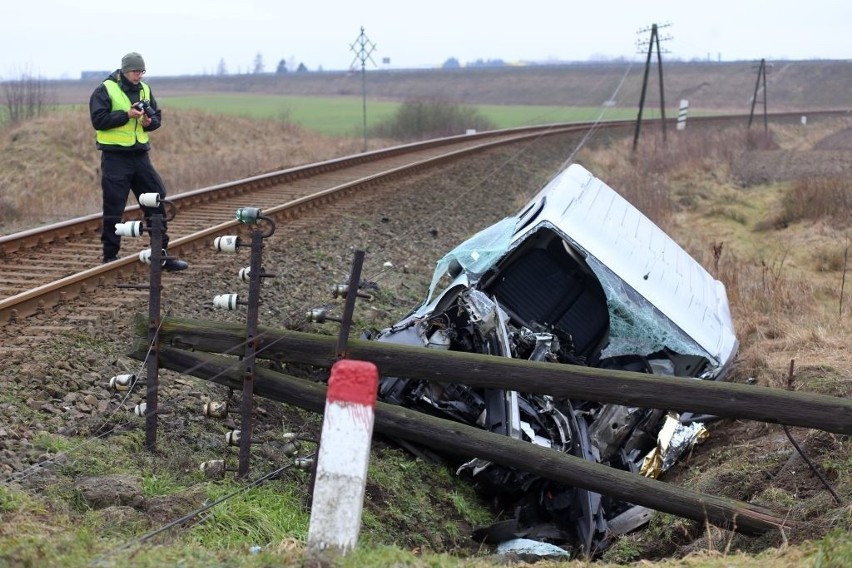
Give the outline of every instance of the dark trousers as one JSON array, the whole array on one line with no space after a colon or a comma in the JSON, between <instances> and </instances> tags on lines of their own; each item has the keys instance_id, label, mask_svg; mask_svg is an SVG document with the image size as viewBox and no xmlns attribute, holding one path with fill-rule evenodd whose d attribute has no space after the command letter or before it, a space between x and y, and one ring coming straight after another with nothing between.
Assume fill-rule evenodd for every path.
<instances>
[{"instance_id":1,"label":"dark trousers","mask_svg":"<svg viewBox=\"0 0 852 568\"><path fill-rule=\"evenodd\" d=\"M115 234L115 224L121 222L130 192L132 191L137 200L142 193L158 193L162 200L166 195L164 183L152 164L147 152L102 151L101 157L103 220L101 240L103 245L103 257L105 261L117 258L121 244L121 237ZM151 215L158 214L163 215L163 248L167 247L169 240L166 229L164 204L160 203L157 208L141 207L147 225L150 229Z\"/></svg>"}]
</instances>

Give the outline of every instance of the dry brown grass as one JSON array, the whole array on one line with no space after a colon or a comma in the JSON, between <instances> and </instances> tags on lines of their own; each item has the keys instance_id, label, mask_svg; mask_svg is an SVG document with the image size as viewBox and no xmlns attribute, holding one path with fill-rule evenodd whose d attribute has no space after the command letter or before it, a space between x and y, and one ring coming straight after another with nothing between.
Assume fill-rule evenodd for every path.
<instances>
[{"instance_id":1,"label":"dry brown grass","mask_svg":"<svg viewBox=\"0 0 852 568\"><path fill-rule=\"evenodd\" d=\"M783 212L782 222L786 224L803 220L830 219L839 225L848 226L852 219L852 182L847 178L839 176L826 176L817 178L811 177L801 178L795 181L786 193L782 204Z\"/></svg>"},{"instance_id":2,"label":"dry brown grass","mask_svg":"<svg viewBox=\"0 0 852 568\"><path fill-rule=\"evenodd\" d=\"M676 212L706 200L709 192L715 191L716 181L727 177L734 150L742 143L742 133L733 129L715 130L704 128L694 128L686 131L668 132L665 142L660 131L647 131L640 137L636 152L632 151L632 137L619 140L604 149L581 151L578 159L660 226L668 230Z\"/></svg>"},{"instance_id":3,"label":"dry brown grass","mask_svg":"<svg viewBox=\"0 0 852 568\"><path fill-rule=\"evenodd\" d=\"M714 132L675 133L665 145L657 133L648 144L641 141L633 161L627 158L630 141L624 140L617 153L607 149L586 152L588 160L600 169L595 172L664 228L726 286L741 347L733 380L757 378L761 383L784 387L791 359L799 366L820 366L833 369L829 374L848 393L852 388L852 364L846 354L852 341L849 245L852 192L842 176L796 178L795 171L787 172L796 182L768 183L743 189L731 170L732 163L796 149L807 152L822 140L850 130L848 120L802 128L797 124L774 128L769 134L773 141L768 150L756 149L740 127ZM798 213L767 230L765 220L788 207ZM824 157L814 152L813 162Z\"/></svg>"},{"instance_id":4,"label":"dry brown grass","mask_svg":"<svg viewBox=\"0 0 852 568\"><path fill-rule=\"evenodd\" d=\"M731 379L740 383L753 378L758 384L848 397L852 392L852 317L852 282L847 282L849 221L828 223L825 219L790 222L787 226L756 230L759 223L781 208L789 182L742 185L731 172L731 161L773 151L750 148L741 128L715 132L670 133L668 145L649 132L635 156L631 156L629 139L582 151L578 160L657 222L726 286L741 347ZM806 530L788 533L792 543L821 538L832 530L852 531L852 509L834 503L812 475L786 465L795 455L779 427L735 421L714 426L710 449L698 447L676 474L684 485L707 488L791 513L791 520L805 521ZM347 144L309 138L289 126L228 119L226 123L205 115L176 113L155 137L154 160L170 187L186 189L353 151ZM53 206L85 208L87 213L98 208L97 154L85 113L52 117L0 134L0 172L4 199L18 208L22 220L35 209ZM814 550L781 546L760 556L743 556L740 551L767 549L767 543L740 540L713 528L680 565L760 565L764 562L793 567ZM816 432L798 434L812 460L824 469L846 504L852 496L852 443L847 438ZM814 146L815 133L791 127L772 133L781 149ZM664 522L634 542L636 547L651 546L655 529L663 533L680 530ZM198 138L181 141L176 133L195 129ZM72 201L76 194L96 196L85 205ZM828 137L833 130L823 127L819 136ZM800 130L807 140L795 138Z\"/></svg>"},{"instance_id":5,"label":"dry brown grass","mask_svg":"<svg viewBox=\"0 0 852 568\"><path fill-rule=\"evenodd\" d=\"M151 158L162 177L170 195L258 174L358 152L361 142L356 139L330 139L305 131L297 126L278 121L259 121L246 118L218 116L195 111L174 110L165 115L163 127L152 134ZM101 205L100 178L100 154L95 147L94 132L85 109L50 114L0 131L0 234L72 217L99 212Z\"/></svg>"}]
</instances>

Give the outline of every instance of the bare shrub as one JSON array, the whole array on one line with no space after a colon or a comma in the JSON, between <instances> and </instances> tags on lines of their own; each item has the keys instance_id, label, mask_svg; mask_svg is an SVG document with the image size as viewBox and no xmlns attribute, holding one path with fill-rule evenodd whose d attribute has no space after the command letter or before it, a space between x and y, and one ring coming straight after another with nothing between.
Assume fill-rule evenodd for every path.
<instances>
[{"instance_id":1,"label":"bare shrub","mask_svg":"<svg viewBox=\"0 0 852 568\"><path fill-rule=\"evenodd\" d=\"M813 254L815 269L820 272L836 272L843 271L847 266L848 258L848 251L842 243L835 245L828 245L817 248Z\"/></svg>"},{"instance_id":2,"label":"bare shrub","mask_svg":"<svg viewBox=\"0 0 852 568\"><path fill-rule=\"evenodd\" d=\"M838 176L825 176L823 177L807 177L796 180L782 198L782 221L787 224L798 221L805 220L830 219L839 224L847 224L852 222L852 185L848 179Z\"/></svg>"},{"instance_id":3,"label":"bare shrub","mask_svg":"<svg viewBox=\"0 0 852 568\"><path fill-rule=\"evenodd\" d=\"M788 271L785 252L780 258L769 260L761 258L751 261L741 259L717 243L704 252L693 256L705 267L709 267L714 276L725 285L730 305L740 316L750 321L762 316L781 317L797 316L813 307L814 287L810 282L796 277L792 270Z\"/></svg>"},{"instance_id":4,"label":"bare shrub","mask_svg":"<svg viewBox=\"0 0 852 568\"><path fill-rule=\"evenodd\" d=\"M494 124L473 107L437 100L408 100L403 102L392 117L373 127L372 134L379 137L396 139L403 141L412 141L463 134L469 129L482 130L491 130L495 128Z\"/></svg>"},{"instance_id":5,"label":"bare shrub","mask_svg":"<svg viewBox=\"0 0 852 568\"><path fill-rule=\"evenodd\" d=\"M43 77L37 77L25 71L19 78L3 82L2 87L4 114L7 121L14 124L24 120L43 115L53 108L55 97L48 86L48 82Z\"/></svg>"},{"instance_id":6,"label":"bare shrub","mask_svg":"<svg viewBox=\"0 0 852 568\"><path fill-rule=\"evenodd\" d=\"M84 112L57 112L16 123L0 133L0 184L3 188L3 198L9 208L3 207L0 222L7 223L14 221L27 225L46 221L59 212L64 216L88 213L99 210L100 202L98 168L99 162L93 138L93 131Z\"/></svg>"}]
</instances>

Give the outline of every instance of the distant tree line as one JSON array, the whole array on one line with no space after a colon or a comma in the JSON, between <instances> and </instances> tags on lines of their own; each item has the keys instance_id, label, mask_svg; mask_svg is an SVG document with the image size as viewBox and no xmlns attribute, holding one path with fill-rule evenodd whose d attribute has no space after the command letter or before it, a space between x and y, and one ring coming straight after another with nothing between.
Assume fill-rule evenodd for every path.
<instances>
[{"instance_id":1,"label":"distant tree line","mask_svg":"<svg viewBox=\"0 0 852 568\"><path fill-rule=\"evenodd\" d=\"M476 68L497 68L511 65L501 58L489 59L482 58L462 64L457 57L450 57L443 62L440 68L447 69ZM266 73L264 59L261 53L257 53L248 73L255 74L261 74ZM291 67L294 63L288 64L287 60L282 58L275 67L274 74L283 74L292 71ZM590 58L590 62L622 62L626 61L623 57L617 58L608 58L602 55L597 55ZM216 72L217 75L228 75L224 59L221 59ZM300 63L294 68L297 73L309 72L308 68L304 63ZM385 58L382 63L389 63L389 58ZM536 63L526 63L532 65ZM322 71L321 67L317 70Z\"/></svg>"},{"instance_id":2,"label":"distant tree line","mask_svg":"<svg viewBox=\"0 0 852 568\"><path fill-rule=\"evenodd\" d=\"M261 74L265 73L265 66L264 59L261 53L257 53L252 64L250 74ZM280 59L276 67L274 73L277 74L283 74L289 72L288 64L285 59ZM221 58L217 67L216 75L228 75L228 70L224 58ZM296 72L307 72L309 71L307 67L304 63L299 63L296 68Z\"/></svg>"},{"instance_id":3,"label":"distant tree line","mask_svg":"<svg viewBox=\"0 0 852 568\"><path fill-rule=\"evenodd\" d=\"M500 58L492 59L479 59L463 64L455 57L450 57L440 66L444 69L477 68L487 68L504 67L510 65ZM250 73L255 74L263 74L265 71L264 59L261 53L257 53L252 64ZM281 58L275 68L274 74L285 74L292 70L286 59ZM216 72L217 75L227 75L228 73L224 59L221 59ZM298 73L309 72L308 67L303 63L299 63L294 70ZM389 58L385 58L383 62L389 62ZM322 71L321 67L317 70Z\"/></svg>"},{"instance_id":4,"label":"distant tree line","mask_svg":"<svg viewBox=\"0 0 852 568\"><path fill-rule=\"evenodd\" d=\"M478 59L472 62L468 62L464 67L471 68L498 67L506 66L507 65L505 61L501 59ZM462 66L458 59L454 57L450 57L444 62L442 66L443 69L460 69Z\"/></svg>"}]
</instances>

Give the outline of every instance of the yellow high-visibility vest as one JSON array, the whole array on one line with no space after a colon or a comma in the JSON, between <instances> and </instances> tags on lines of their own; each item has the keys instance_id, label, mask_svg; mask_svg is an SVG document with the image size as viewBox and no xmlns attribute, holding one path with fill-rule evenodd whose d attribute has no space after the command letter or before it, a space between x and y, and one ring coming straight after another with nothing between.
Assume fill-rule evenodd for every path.
<instances>
[{"instance_id":1,"label":"yellow high-visibility vest","mask_svg":"<svg viewBox=\"0 0 852 568\"><path fill-rule=\"evenodd\" d=\"M130 119L125 125L107 130L96 130L96 139L100 144L130 147L137 143L146 143L150 140L148 134L144 130L140 119ZM110 97L112 105L112 111L121 110L126 112L130 110L131 106L130 100L126 94L115 81L106 79L103 83ZM150 90L146 83L140 82L141 91L140 100L150 101Z\"/></svg>"}]
</instances>

